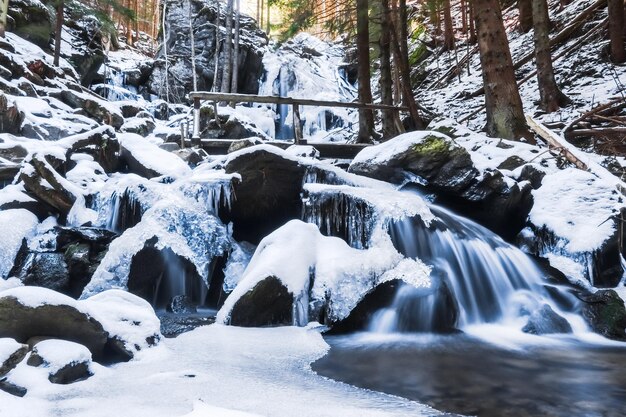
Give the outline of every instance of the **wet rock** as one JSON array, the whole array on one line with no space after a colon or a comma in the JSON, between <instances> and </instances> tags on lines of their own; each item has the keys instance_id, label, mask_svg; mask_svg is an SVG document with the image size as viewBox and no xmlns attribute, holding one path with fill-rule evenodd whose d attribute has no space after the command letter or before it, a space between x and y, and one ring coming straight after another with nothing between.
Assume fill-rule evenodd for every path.
<instances>
[{"instance_id":1,"label":"wet rock","mask_svg":"<svg viewBox=\"0 0 626 417\"><path fill-rule=\"evenodd\" d=\"M548 305L544 304L544 305L532 312L526 325L522 329L523 332L537 335L554 334L567 334L572 333L572 329L567 320L559 315Z\"/></svg>"},{"instance_id":2,"label":"wet rock","mask_svg":"<svg viewBox=\"0 0 626 417\"><path fill-rule=\"evenodd\" d=\"M624 306L624 302L614 290L599 290L594 293L580 292L577 297L583 302L582 315L591 327L593 331L611 339L622 340L626 340L626 310Z\"/></svg>"},{"instance_id":3,"label":"wet rock","mask_svg":"<svg viewBox=\"0 0 626 417\"><path fill-rule=\"evenodd\" d=\"M27 393L27 389L23 387L17 385L11 382L5 377L0 379L0 390L12 395L19 397L24 397Z\"/></svg>"},{"instance_id":4,"label":"wet rock","mask_svg":"<svg viewBox=\"0 0 626 417\"><path fill-rule=\"evenodd\" d=\"M56 384L69 384L86 379L93 375L90 370L91 360L91 354L87 348L76 343L54 339L48 339L35 344L31 353L27 361L28 365L36 367L43 367L49 369L49 381Z\"/></svg>"},{"instance_id":5,"label":"wet rock","mask_svg":"<svg viewBox=\"0 0 626 417\"><path fill-rule=\"evenodd\" d=\"M241 154L233 153L226 163L225 169L227 173L239 173L243 180L235 186L235 194L237 198L233 203L230 213L224 214L225 220L234 222L234 236L236 240L257 243L265 236L284 224L289 220L300 217L302 204L300 195L302 187L302 183L306 168L282 151L269 145L262 145L248 149Z\"/></svg>"},{"instance_id":6,"label":"wet rock","mask_svg":"<svg viewBox=\"0 0 626 417\"><path fill-rule=\"evenodd\" d=\"M180 334L191 331L199 327L209 325L215 322L215 316L209 316L203 317L196 315L189 316L188 315L164 314L159 317L161 324L161 332L165 338L171 338L176 337Z\"/></svg>"},{"instance_id":7,"label":"wet rock","mask_svg":"<svg viewBox=\"0 0 626 417\"><path fill-rule=\"evenodd\" d=\"M293 305L294 299L293 295L278 278L271 276L259 282L249 291L237 300L231 312L230 319L230 324L243 327L256 327L289 325L293 325Z\"/></svg>"},{"instance_id":8,"label":"wet rock","mask_svg":"<svg viewBox=\"0 0 626 417\"><path fill-rule=\"evenodd\" d=\"M107 333L98 321L72 306L73 300L68 299L68 304L46 304L47 297L57 300L60 295L50 290L38 289L30 287L21 287L2 293L5 295L0 298L0 337L9 337L23 343L36 336L48 336L75 342L86 346L91 352L94 358L103 358L105 353L105 347L108 337ZM41 296L41 302L23 301L22 296L27 300L31 300L31 294ZM35 293L28 293L34 290L38 291Z\"/></svg>"},{"instance_id":9,"label":"wet rock","mask_svg":"<svg viewBox=\"0 0 626 417\"><path fill-rule=\"evenodd\" d=\"M65 261L64 255L61 253L42 252L44 253L31 253L26 262L27 267L21 271L18 277L26 285L42 287L61 292L65 292L69 285L70 281L68 267Z\"/></svg>"},{"instance_id":10,"label":"wet rock","mask_svg":"<svg viewBox=\"0 0 626 417\"><path fill-rule=\"evenodd\" d=\"M177 295L172 298L167 306L167 311L171 313L180 314L192 314L197 313L196 305L188 296L182 295Z\"/></svg>"},{"instance_id":11,"label":"wet rock","mask_svg":"<svg viewBox=\"0 0 626 417\"><path fill-rule=\"evenodd\" d=\"M350 172L390 182L401 183L416 176L426 181L426 190L435 194L437 203L447 206L489 228L506 239L512 240L524 226L529 212L532 206L530 187L521 187L514 181L505 177L497 170L481 172L473 165L470 155L464 148L455 143L453 139L442 133L424 131L404 134L382 144L361 151L349 167Z\"/></svg>"},{"instance_id":12,"label":"wet rock","mask_svg":"<svg viewBox=\"0 0 626 417\"><path fill-rule=\"evenodd\" d=\"M3 356L0 356L0 377L2 377L9 372L23 360L28 352L28 346L20 343L10 338L2 338L0 341L0 352Z\"/></svg>"},{"instance_id":13,"label":"wet rock","mask_svg":"<svg viewBox=\"0 0 626 417\"><path fill-rule=\"evenodd\" d=\"M140 103L133 101L124 101L122 102L118 102L118 105L121 111L124 118L129 118L137 116L141 112L143 112L143 107L138 104Z\"/></svg>"}]
</instances>

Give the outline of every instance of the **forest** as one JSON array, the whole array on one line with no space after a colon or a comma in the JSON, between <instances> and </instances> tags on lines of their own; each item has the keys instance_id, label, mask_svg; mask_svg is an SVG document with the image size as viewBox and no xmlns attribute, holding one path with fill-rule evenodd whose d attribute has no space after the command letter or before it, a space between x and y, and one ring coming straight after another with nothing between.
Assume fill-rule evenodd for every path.
<instances>
[{"instance_id":1,"label":"forest","mask_svg":"<svg viewBox=\"0 0 626 417\"><path fill-rule=\"evenodd\" d=\"M0 417L90 416L210 417L339 416L622 417L626 405L626 249L626 2L622 0L0 0Z\"/></svg>"}]
</instances>

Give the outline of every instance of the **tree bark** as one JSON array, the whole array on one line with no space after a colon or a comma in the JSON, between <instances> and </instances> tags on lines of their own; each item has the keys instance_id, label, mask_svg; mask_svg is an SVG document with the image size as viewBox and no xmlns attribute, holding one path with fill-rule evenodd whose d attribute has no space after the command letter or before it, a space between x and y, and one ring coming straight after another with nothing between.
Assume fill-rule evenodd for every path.
<instances>
[{"instance_id":1,"label":"tree bark","mask_svg":"<svg viewBox=\"0 0 626 417\"><path fill-rule=\"evenodd\" d=\"M193 26L192 1L189 0L188 4L189 8L189 23L190 41L191 59L192 75L193 91L197 91L197 78L195 56L195 38Z\"/></svg>"},{"instance_id":2,"label":"tree bark","mask_svg":"<svg viewBox=\"0 0 626 417\"><path fill-rule=\"evenodd\" d=\"M357 14L357 50L358 72L358 94L360 103L372 103L370 64L369 31L369 5L368 0L356 0ZM368 109L359 109L359 124L358 143L371 143L374 124L373 111Z\"/></svg>"},{"instance_id":3,"label":"tree bark","mask_svg":"<svg viewBox=\"0 0 626 417\"><path fill-rule=\"evenodd\" d=\"M504 27L500 6L498 0L473 0L475 19L485 91L485 99L487 122L486 129L489 136L518 140L525 137L529 142L535 142L528 129L524 115L523 108L516 81L509 46Z\"/></svg>"},{"instance_id":4,"label":"tree bark","mask_svg":"<svg viewBox=\"0 0 626 417\"><path fill-rule=\"evenodd\" d=\"M444 0L443 10L444 18L444 50L454 50L455 46L454 28L451 13L451 7L450 0Z\"/></svg>"},{"instance_id":5,"label":"tree bark","mask_svg":"<svg viewBox=\"0 0 626 417\"><path fill-rule=\"evenodd\" d=\"M518 0L519 20L519 27L522 33L526 33L532 29L533 25L533 17L532 0Z\"/></svg>"},{"instance_id":6,"label":"tree bark","mask_svg":"<svg viewBox=\"0 0 626 417\"><path fill-rule=\"evenodd\" d=\"M609 29L610 45L610 53L612 61L616 63L623 63L626 59L626 52L624 48L624 4L622 0L608 0Z\"/></svg>"},{"instance_id":7,"label":"tree bark","mask_svg":"<svg viewBox=\"0 0 626 417\"><path fill-rule=\"evenodd\" d=\"M549 30L550 24L547 0L532 0L532 7L534 27L534 38L538 85L540 96L540 107L547 112L554 112L569 102L568 98L562 93L556 84L550 49Z\"/></svg>"},{"instance_id":8,"label":"tree bark","mask_svg":"<svg viewBox=\"0 0 626 417\"><path fill-rule=\"evenodd\" d=\"M238 91L239 59L240 39L240 0L236 0L236 12L234 30L235 30L234 37L234 43L232 75L231 92L236 94Z\"/></svg>"},{"instance_id":9,"label":"tree bark","mask_svg":"<svg viewBox=\"0 0 626 417\"><path fill-rule=\"evenodd\" d=\"M8 4L9 0L0 0L0 37L4 37L5 35L5 31L7 19L8 9Z\"/></svg>"},{"instance_id":10,"label":"tree bark","mask_svg":"<svg viewBox=\"0 0 626 417\"><path fill-rule=\"evenodd\" d=\"M220 74L219 70L219 66L220 44L221 46L220 37L220 4L218 0L216 3L215 34L215 38L214 65L214 73L212 91L217 92L220 90L221 84Z\"/></svg>"},{"instance_id":11,"label":"tree bark","mask_svg":"<svg viewBox=\"0 0 626 417\"><path fill-rule=\"evenodd\" d=\"M389 0L381 0L382 7L381 32L379 41L380 47L380 91L382 104L393 105L393 93L390 46L390 34L391 22L390 15ZM382 111L382 125L384 138L390 138L397 135L395 119L397 116L397 112L387 110Z\"/></svg>"},{"instance_id":12,"label":"tree bark","mask_svg":"<svg viewBox=\"0 0 626 417\"><path fill-rule=\"evenodd\" d=\"M61 46L62 36L62 28L64 20L64 0L58 0L56 11L55 39L54 44L54 52L53 63L55 66L59 66Z\"/></svg>"},{"instance_id":13,"label":"tree bark","mask_svg":"<svg viewBox=\"0 0 626 417\"><path fill-rule=\"evenodd\" d=\"M232 69L232 55L233 50L232 45L233 35L232 37L233 27L233 0L228 0L226 14L226 37L224 45L224 65L222 79L221 92L228 93L230 92Z\"/></svg>"},{"instance_id":14,"label":"tree bark","mask_svg":"<svg viewBox=\"0 0 626 417\"><path fill-rule=\"evenodd\" d=\"M469 30L470 34L468 39L468 43L471 44L476 44L477 42L477 37L476 28L474 22L475 11L474 10L473 1L471 0L469 2L468 14L469 12Z\"/></svg>"}]
</instances>

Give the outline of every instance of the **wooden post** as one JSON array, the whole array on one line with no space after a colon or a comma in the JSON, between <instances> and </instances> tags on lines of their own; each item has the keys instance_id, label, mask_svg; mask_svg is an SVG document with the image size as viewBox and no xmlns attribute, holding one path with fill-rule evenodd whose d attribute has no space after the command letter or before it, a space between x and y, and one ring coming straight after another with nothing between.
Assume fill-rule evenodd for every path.
<instances>
[{"instance_id":1,"label":"wooden post","mask_svg":"<svg viewBox=\"0 0 626 417\"><path fill-rule=\"evenodd\" d=\"M200 101L198 98L194 98L193 121L193 128L192 141L195 145L200 143Z\"/></svg>"},{"instance_id":2,"label":"wooden post","mask_svg":"<svg viewBox=\"0 0 626 417\"><path fill-rule=\"evenodd\" d=\"M298 145L305 144L303 138L303 134L302 130L300 113L298 104L293 104L292 108L293 110L293 118L294 138L295 144Z\"/></svg>"}]
</instances>

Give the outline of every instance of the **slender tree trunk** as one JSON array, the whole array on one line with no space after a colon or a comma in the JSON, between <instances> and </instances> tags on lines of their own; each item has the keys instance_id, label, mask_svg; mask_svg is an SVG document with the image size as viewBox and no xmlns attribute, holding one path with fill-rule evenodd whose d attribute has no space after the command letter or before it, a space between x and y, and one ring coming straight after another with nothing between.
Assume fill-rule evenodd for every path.
<instances>
[{"instance_id":1,"label":"slender tree trunk","mask_svg":"<svg viewBox=\"0 0 626 417\"><path fill-rule=\"evenodd\" d=\"M380 47L380 91L382 104L389 105L393 105L393 97L392 76L391 65L390 42L391 37L389 31L391 27L389 0L381 0L382 7L381 32L379 41ZM390 138L396 135L394 119L396 116L396 112L385 109L382 113L383 138Z\"/></svg>"},{"instance_id":2,"label":"slender tree trunk","mask_svg":"<svg viewBox=\"0 0 626 417\"><path fill-rule=\"evenodd\" d=\"M9 0L0 0L0 37L4 37L5 35L5 31L7 20L8 8L8 4Z\"/></svg>"},{"instance_id":3,"label":"slender tree trunk","mask_svg":"<svg viewBox=\"0 0 626 417\"><path fill-rule=\"evenodd\" d=\"M519 27L522 33L526 33L532 29L533 25L533 17L532 0L519 0L517 1L519 13Z\"/></svg>"},{"instance_id":4,"label":"slender tree trunk","mask_svg":"<svg viewBox=\"0 0 626 417\"><path fill-rule=\"evenodd\" d=\"M467 7L466 0L460 0L461 17L462 23L462 27L461 29L463 34L467 34Z\"/></svg>"},{"instance_id":5,"label":"slender tree trunk","mask_svg":"<svg viewBox=\"0 0 626 417\"><path fill-rule=\"evenodd\" d=\"M358 89L359 101L362 103L371 103L372 99L370 69L369 21L369 4L368 0L356 0L357 14L357 42L358 78ZM372 141L372 136L374 125L373 110L359 109L359 126L358 143L368 143Z\"/></svg>"},{"instance_id":6,"label":"slender tree trunk","mask_svg":"<svg viewBox=\"0 0 626 417\"><path fill-rule=\"evenodd\" d=\"M231 93L238 93L239 60L240 38L240 0L236 0L236 8L234 41L233 63L232 74Z\"/></svg>"},{"instance_id":7,"label":"slender tree trunk","mask_svg":"<svg viewBox=\"0 0 626 417\"><path fill-rule=\"evenodd\" d=\"M220 37L220 5L219 1L216 1L216 7L215 30L215 44L214 59L215 57L214 66L214 74L212 90L216 92L220 91L221 83L219 68L220 44L221 46Z\"/></svg>"},{"instance_id":8,"label":"slender tree trunk","mask_svg":"<svg viewBox=\"0 0 626 417\"><path fill-rule=\"evenodd\" d=\"M58 0L56 11L55 39L54 42L54 52L53 63L55 66L59 66L61 46L62 36L62 30L64 19L64 0Z\"/></svg>"},{"instance_id":9,"label":"slender tree trunk","mask_svg":"<svg viewBox=\"0 0 626 417\"><path fill-rule=\"evenodd\" d=\"M268 35L269 36L270 35L271 27L271 21L270 17L271 17L270 9L271 7L270 0L266 0L267 6L266 18L267 22L266 32Z\"/></svg>"},{"instance_id":10,"label":"slender tree trunk","mask_svg":"<svg viewBox=\"0 0 626 417\"><path fill-rule=\"evenodd\" d=\"M469 29L470 35L468 39L468 43L471 44L475 44L477 41L477 37L476 28L474 22L474 17L475 13L474 10L473 1L471 0L469 2L468 14L469 12Z\"/></svg>"},{"instance_id":11,"label":"slender tree trunk","mask_svg":"<svg viewBox=\"0 0 626 417\"><path fill-rule=\"evenodd\" d=\"M224 57L225 55L222 81L221 92L226 93L230 93L230 88L232 69L232 42L233 38L232 34L233 30L233 0L228 0L226 14L226 38L224 46Z\"/></svg>"},{"instance_id":12,"label":"slender tree trunk","mask_svg":"<svg viewBox=\"0 0 626 417\"><path fill-rule=\"evenodd\" d=\"M455 43L454 30L452 18L451 13L451 7L450 0L444 0L443 10L444 18L444 50L451 50L455 49Z\"/></svg>"},{"instance_id":13,"label":"slender tree trunk","mask_svg":"<svg viewBox=\"0 0 626 417\"><path fill-rule=\"evenodd\" d=\"M188 1L189 11L189 27L190 39L191 61L192 73L193 91L197 91L198 88L197 83L197 77L195 57L195 36L193 26L193 21L192 4L191 0Z\"/></svg>"},{"instance_id":14,"label":"slender tree trunk","mask_svg":"<svg viewBox=\"0 0 626 417\"><path fill-rule=\"evenodd\" d=\"M569 101L566 96L562 93L556 84L550 49L549 30L550 24L547 0L532 0L532 5L534 28L534 35L535 53L537 69L538 87L539 87L541 103L540 107L547 112L552 112L557 110L562 106L566 105Z\"/></svg>"},{"instance_id":15,"label":"slender tree trunk","mask_svg":"<svg viewBox=\"0 0 626 417\"><path fill-rule=\"evenodd\" d=\"M483 77L487 118L486 132L489 136L518 140L522 138L535 142L526 124L523 108L516 81L509 46L504 27L500 6L498 0L474 0L473 3Z\"/></svg>"},{"instance_id":16,"label":"slender tree trunk","mask_svg":"<svg viewBox=\"0 0 626 417\"><path fill-rule=\"evenodd\" d=\"M264 26L263 23L264 23L265 7L264 0L260 0L260 18L258 21L258 26L262 31Z\"/></svg>"},{"instance_id":17,"label":"slender tree trunk","mask_svg":"<svg viewBox=\"0 0 626 417\"><path fill-rule=\"evenodd\" d=\"M609 27L610 47L610 51L611 59L616 63L623 63L626 59L626 52L624 48L624 4L622 0L608 0Z\"/></svg>"},{"instance_id":18,"label":"slender tree trunk","mask_svg":"<svg viewBox=\"0 0 626 417\"><path fill-rule=\"evenodd\" d=\"M167 0L163 1L162 21L163 43L163 47L165 63L165 77L164 77L166 93L166 97L165 101L168 102L170 101L169 86L169 71L168 48L168 44L167 46L168 38L167 28L166 24Z\"/></svg>"}]
</instances>

